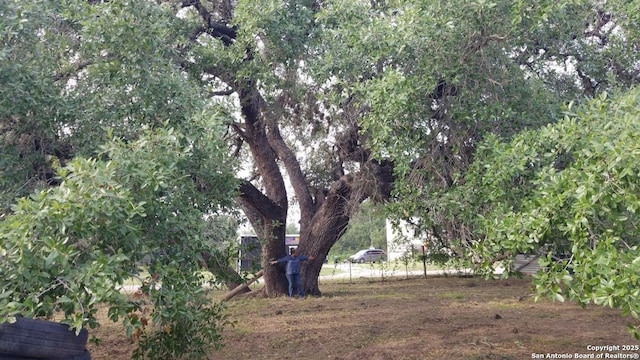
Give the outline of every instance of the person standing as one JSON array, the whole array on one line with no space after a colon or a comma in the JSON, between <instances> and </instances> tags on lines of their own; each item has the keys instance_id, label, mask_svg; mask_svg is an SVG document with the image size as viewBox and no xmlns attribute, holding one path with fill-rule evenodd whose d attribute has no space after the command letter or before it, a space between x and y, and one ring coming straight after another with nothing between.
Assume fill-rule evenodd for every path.
<instances>
[{"instance_id":1,"label":"person standing","mask_svg":"<svg viewBox=\"0 0 640 360\"><path fill-rule=\"evenodd\" d=\"M300 298L304 298L304 291L302 288L300 274L300 262L314 259L314 256L298 256L298 249L293 249L291 254L277 260L270 261L273 266L274 264L286 262L286 275L289 285L288 289L289 297L293 297L294 291L294 286L297 290L298 294Z\"/></svg>"}]
</instances>

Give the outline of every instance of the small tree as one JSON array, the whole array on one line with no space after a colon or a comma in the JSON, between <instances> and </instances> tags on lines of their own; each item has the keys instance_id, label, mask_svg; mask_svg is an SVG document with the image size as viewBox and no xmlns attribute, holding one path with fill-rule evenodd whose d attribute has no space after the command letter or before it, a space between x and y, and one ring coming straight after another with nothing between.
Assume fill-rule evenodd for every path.
<instances>
[{"instance_id":1,"label":"small tree","mask_svg":"<svg viewBox=\"0 0 640 360\"><path fill-rule=\"evenodd\" d=\"M96 315L101 304L107 304L109 319L123 322L127 335L139 338L139 347L134 353L134 358L203 358L209 345L220 346L220 330L226 321L219 305L211 303L202 286L202 254L208 252L209 246L203 236L203 215L231 200L233 186L232 177L222 166L225 161L210 161L206 172L210 174L207 183L194 183L194 160L203 165L197 154L206 147L208 155L215 141L204 131L198 137L189 137L171 130L145 133L138 141L127 143L114 139L104 147L99 159L76 158L58 171L60 186L36 192L28 198L20 198L11 215L5 216L0 223L1 244L0 281L0 322L15 321L16 316L51 318L59 313L65 317L62 321L78 331L85 326L93 328L100 324ZM152 257L147 268L151 274L142 288L151 303L149 315L143 310L145 303L132 302L120 291L126 279L139 273L141 260L148 256ZM219 160L225 156L218 151Z\"/></svg>"},{"instance_id":2,"label":"small tree","mask_svg":"<svg viewBox=\"0 0 640 360\"><path fill-rule=\"evenodd\" d=\"M543 256L540 264L544 270L535 277L534 282L539 296L548 295L562 302L566 297L583 305L592 303L621 309L624 315L640 316L640 251L640 231L637 226L640 203L638 192L640 185L640 146L637 140L640 135L640 89L636 89L609 98L606 94L576 109L568 108L566 117L554 125L520 134L510 142L501 142L493 137L481 145L480 158L472 167L466 183L442 201L474 223L485 236L475 243L469 258L475 260L477 266L491 276L497 260L509 262L516 253L537 253ZM637 324L630 329L635 337L640 338Z\"/></svg>"}]
</instances>

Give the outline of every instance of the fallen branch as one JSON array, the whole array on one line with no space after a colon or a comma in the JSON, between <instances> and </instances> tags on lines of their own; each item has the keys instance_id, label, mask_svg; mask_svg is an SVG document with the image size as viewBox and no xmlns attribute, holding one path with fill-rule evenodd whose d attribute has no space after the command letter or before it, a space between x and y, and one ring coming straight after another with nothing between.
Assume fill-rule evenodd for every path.
<instances>
[{"instance_id":1,"label":"fallen branch","mask_svg":"<svg viewBox=\"0 0 640 360\"><path fill-rule=\"evenodd\" d=\"M258 280L263 274L263 270L260 270L260 271L256 273L254 278L240 285L233 289L225 295L222 299L222 301L227 301L233 297L247 288L254 282Z\"/></svg>"}]
</instances>

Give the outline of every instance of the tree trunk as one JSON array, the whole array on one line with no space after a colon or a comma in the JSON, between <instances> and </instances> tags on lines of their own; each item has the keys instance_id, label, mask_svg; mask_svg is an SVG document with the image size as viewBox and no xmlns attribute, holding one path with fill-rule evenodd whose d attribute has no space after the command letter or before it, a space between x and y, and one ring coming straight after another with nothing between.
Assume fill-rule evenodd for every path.
<instances>
[{"instance_id":1,"label":"tree trunk","mask_svg":"<svg viewBox=\"0 0 640 360\"><path fill-rule=\"evenodd\" d=\"M285 183L278 162L276 153L268 140L270 131L264 118L265 104L258 90L255 80L248 80L237 86L243 116L245 120L245 126L241 129L236 127L236 131L248 145L257 171L260 176L262 189L258 189L247 180L241 184L238 201L257 234L262 246L262 264L265 285L263 289L264 294L270 297L287 292L287 283L285 274L276 266L270 266L269 261L273 259L282 257L286 254L284 241L285 237L288 206L288 198Z\"/></svg>"},{"instance_id":2,"label":"tree trunk","mask_svg":"<svg viewBox=\"0 0 640 360\"><path fill-rule=\"evenodd\" d=\"M286 223L286 214L281 207L276 205L249 182L244 182L240 188L241 196L238 197L238 203L243 209L247 217L252 225L261 244L261 264L263 271L263 276L265 285L263 290L265 296L271 297L281 294L286 293L288 286L285 274L281 271L279 267L270 265L270 261L281 257L286 254L284 241L286 229L284 225L280 225Z\"/></svg>"},{"instance_id":3,"label":"tree trunk","mask_svg":"<svg viewBox=\"0 0 640 360\"><path fill-rule=\"evenodd\" d=\"M272 297L283 294L286 294L288 290L288 284L285 273L282 267L277 264L272 266L269 261L285 256L286 252L284 241L285 237L285 226L276 226L271 228L271 238L263 243L262 252L262 264L264 272L264 283L263 292L265 296Z\"/></svg>"},{"instance_id":4,"label":"tree trunk","mask_svg":"<svg viewBox=\"0 0 640 360\"><path fill-rule=\"evenodd\" d=\"M349 176L345 176L333 184L326 199L308 224L307 228L301 232L301 243L299 248L302 255L309 256L315 256L314 260L307 263L302 267L301 280L305 294L318 296L321 295L318 284L318 279L324 260L327 256L330 250L345 230L349 222L351 210L350 206L355 205L349 202L352 198L353 186L353 177Z\"/></svg>"},{"instance_id":5,"label":"tree trunk","mask_svg":"<svg viewBox=\"0 0 640 360\"><path fill-rule=\"evenodd\" d=\"M387 199L390 195L394 181L393 170L393 164L385 161L381 162L371 160L362 165L361 170L357 176L351 175L345 175L333 183L324 199L310 221L301 223L306 225L301 228L301 235L300 254L307 256L315 256L314 260L306 264L302 269L302 282L305 293L311 295L321 295L318 284L318 278L324 261L330 250L339 239L347 228L352 214L366 198L372 198L380 200Z\"/></svg>"}]
</instances>

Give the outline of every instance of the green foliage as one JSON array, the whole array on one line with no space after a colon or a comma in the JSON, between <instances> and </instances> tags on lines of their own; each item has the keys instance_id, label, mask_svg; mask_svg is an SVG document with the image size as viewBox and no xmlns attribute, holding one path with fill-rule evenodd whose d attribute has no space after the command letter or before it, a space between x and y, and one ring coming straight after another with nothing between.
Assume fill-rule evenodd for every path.
<instances>
[{"instance_id":1,"label":"green foliage","mask_svg":"<svg viewBox=\"0 0 640 360\"><path fill-rule=\"evenodd\" d=\"M472 162L476 145L489 133L510 137L523 129L532 128L554 121L559 115L563 98L556 95L570 93L556 82L536 74L530 69L520 58L520 53L540 39L530 39L531 29L548 24L542 18L572 5L567 2L545 2L469 1L440 2L418 1L390 1L372 6L370 2L336 1L323 6L317 18L326 28L322 44L317 61L309 60L309 67L318 77L337 84L330 96L343 97L340 103L362 110L357 114L362 140L376 158L393 158L395 172L393 212L404 219L420 214L425 229L434 228L437 236L453 242L470 239L472 230L455 222L456 215L440 200L449 187L463 179L467 166ZM557 19L548 29L568 29L567 17ZM528 15L527 21L510 22L515 13ZM447 90L438 95L439 84L451 86ZM573 87L571 93L572 99L578 91ZM348 111L344 106L338 111Z\"/></svg>"},{"instance_id":2,"label":"green foliage","mask_svg":"<svg viewBox=\"0 0 640 360\"><path fill-rule=\"evenodd\" d=\"M143 129L170 126L189 135L193 129L191 120L202 108L201 90L186 79L176 60L178 43L185 30L179 27L182 23L166 8L147 1L90 2L75 0L57 1L30 0L26 1L4 1L0 3L2 47L0 53L0 163L0 205L5 213L15 198L55 183L55 167L78 155L94 157L98 151L97 147L107 137L106 128L112 129L113 135L122 139L137 139Z\"/></svg>"},{"instance_id":3,"label":"green foliage","mask_svg":"<svg viewBox=\"0 0 640 360\"><path fill-rule=\"evenodd\" d=\"M439 133L450 137L467 135L456 131L471 123L482 130L491 129L507 134L523 126L529 126L552 112L556 101L544 92L537 81L527 77L526 73L505 49L521 46L521 37L528 32L524 29L513 30L505 18L510 16L510 2L457 2L407 1L386 2L383 7L367 10L368 2L336 1L318 16L331 29L326 33L333 41L340 42L324 49L334 62L323 58L320 70L347 83L355 82L355 93L363 96L361 101L372 110L363 123L364 129L371 132L374 144L379 146L382 154L391 154L397 157L414 159L425 142L431 142ZM436 119L439 123L431 121L433 111L430 96L441 79L456 85L461 96L453 97L450 104L446 105L447 117L456 120ZM447 126L452 130L444 133ZM535 104L529 102L543 100Z\"/></svg>"},{"instance_id":4,"label":"green foliage","mask_svg":"<svg viewBox=\"0 0 640 360\"><path fill-rule=\"evenodd\" d=\"M151 351L163 358L180 358L179 354L193 358L201 356L205 345L220 343L219 329L225 322L219 305L212 304L202 289L201 254L209 250L210 246L202 236L204 214L228 202L233 190L233 178L224 168L224 152L208 152L213 159L207 168L211 189L201 188L193 179L191 161L203 165L196 152L202 142L206 147L217 140L200 133L201 138L191 138L171 130L145 133L138 141L128 143L115 139L104 146L101 160L77 158L59 170L60 185L19 200L11 215L5 216L0 224L2 238L0 276L3 290L0 299L0 320L7 321L18 315L30 317L51 317L60 313L64 314L64 322L77 329L98 326L97 311L102 304L108 304L110 320L122 320L128 334L142 333L139 355ZM143 291L149 293L152 307L151 328L147 328L138 304L130 302L120 290L126 279L138 273L141 262L146 255L152 255L147 269L152 275ZM161 336L168 345L161 347L152 339Z\"/></svg>"},{"instance_id":5,"label":"green foliage","mask_svg":"<svg viewBox=\"0 0 640 360\"><path fill-rule=\"evenodd\" d=\"M204 216L211 217L230 203L235 191L234 177L222 141L221 109L213 109L201 99L201 90L185 76L176 59L184 31L190 32L168 7L145 1L92 2L72 0L58 1L0 1L0 39L0 202L1 214L0 277L0 321L11 321L15 316L60 317L75 329L98 326L97 309L106 303L110 320L122 322L128 335L140 339L138 355L158 358L207 357L202 353L209 344L220 344L219 329L225 322L221 306L211 303L202 288L202 255L213 248L206 236ZM127 278L138 275L143 261L151 275L146 281L151 303L130 302L120 290ZM152 341L162 337L163 347Z\"/></svg>"},{"instance_id":6,"label":"green foliage","mask_svg":"<svg viewBox=\"0 0 640 360\"><path fill-rule=\"evenodd\" d=\"M385 215L380 206L376 207L372 202L364 202L362 207L358 212L351 220L349 226L338 242L334 246L330 254L330 261L332 256L337 256L343 260L347 257L362 249L366 249L372 246L376 248L386 250L387 246L386 241Z\"/></svg>"},{"instance_id":7,"label":"green foliage","mask_svg":"<svg viewBox=\"0 0 640 360\"><path fill-rule=\"evenodd\" d=\"M540 296L548 295L560 300L567 298L583 304L591 303L620 308L623 314L638 318L640 292L639 257L640 233L637 226L640 201L638 197L640 149L636 140L640 133L639 115L640 91L636 89L610 97L604 95L576 109L568 107L566 117L555 125L517 136L510 143L498 144L495 139L488 142L483 155L470 173L469 180L462 188L476 189L476 201L485 200L486 206L482 217L477 220L486 237L476 243L472 256L483 261L480 266L490 274L493 270L493 259L518 253L539 253L547 255L540 263L546 269L535 278L535 285ZM471 191L462 189L459 195ZM631 330L637 336L637 327Z\"/></svg>"},{"instance_id":8,"label":"green foliage","mask_svg":"<svg viewBox=\"0 0 640 360\"><path fill-rule=\"evenodd\" d=\"M637 317L637 222L637 111L638 90L629 90L639 83L638 28L637 1L596 3L582 0L552 1L460 1L445 2L417 1L390 1L378 6L366 2L336 1L323 8L318 17L327 28L327 37L341 43L327 49L322 60L312 64L344 86L355 103L362 108L362 136L378 158L393 158L396 177L393 202L389 208L394 217L418 221L418 228L441 242L450 254L463 258L492 274L499 259L507 265L517 252L549 254L544 263L548 268L537 280L539 293L622 308L623 312ZM605 94L617 94L610 100Z\"/></svg>"},{"instance_id":9,"label":"green foliage","mask_svg":"<svg viewBox=\"0 0 640 360\"><path fill-rule=\"evenodd\" d=\"M164 272L166 277L172 278L171 286L163 286L156 288L147 286L141 290L148 293L155 306L151 316L153 323L152 331L141 331L139 347L133 353L133 359L198 359L207 358L208 352L211 347L219 348L222 344L221 328L229 323L225 314L223 303L212 304L210 300L202 286L205 280L202 276L183 268L176 261L170 264L171 272Z\"/></svg>"},{"instance_id":10,"label":"green foliage","mask_svg":"<svg viewBox=\"0 0 640 360\"><path fill-rule=\"evenodd\" d=\"M222 249L228 247L232 243L237 243L237 230L239 225L238 215L230 214L211 217L207 217L205 224L205 228L202 235L209 241L211 247Z\"/></svg>"},{"instance_id":11,"label":"green foliage","mask_svg":"<svg viewBox=\"0 0 640 360\"><path fill-rule=\"evenodd\" d=\"M139 229L129 223L134 217L144 216L143 203L134 203L129 190L115 181L115 170L113 165L93 160L76 159L61 171L63 183L58 187L34 193L30 198L21 198L11 214L1 221L3 239L2 252L3 259L2 264L3 293L2 320L15 315L52 317L57 311L63 311L71 325L78 329L85 325L96 326L95 305L104 302L111 302L126 309L126 299L116 288L128 275L131 268L127 255L138 247Z\"/></svg>"},{"instance_id":12,"label":"green foliage","mask_svg":"<svg viewBox=\"0 0 640 360\"><path fill-rule=\"evenodd\" d=\"M34 188L42 188L46 185L43 180L52 173L49 163L54 155L64 150L64 143L54 142L60 130L57 122L67 122L71 104L67 101L60 101L60 94L65 90L60 84L56 84L52 75L56 73L57 63L63 55L59 49L54 49L66 35L56 30L63 22L48 15L57 8L57 4L46 1L15 2L1 1L0 6L2 17L0 21L0 195L0 212L7 212L15 197L27 195Z\"/></svg>"},{"instance_id":13,"label":"green foliage","mask_svg":"<svg viewBox=\"0 0 640 360\"><path fill-rule=\"evenodd\" d=\"M108 127L119 137L126 139L136 138L141 128L153 128L167 125L183 131L192 114L202 107L201 90L185 79L183 71L176 62L177 49L187 30L180 27L181 23L169 9L146 1L123 1L94 4L72 1L61 15L74 26L74 35L82 39L73 49L76 55L87 65L85 71L78 74L72 71L71 76L74 82L67 95L82 111L77 112L73 123L68 125L72 131L74 145L81 154L93 154L95 147L105 136L102 129ZM65 66L74 69L80 65L73 62ZM102 125L96 130L95 124Z\"/></svg>"}]
</instances>

